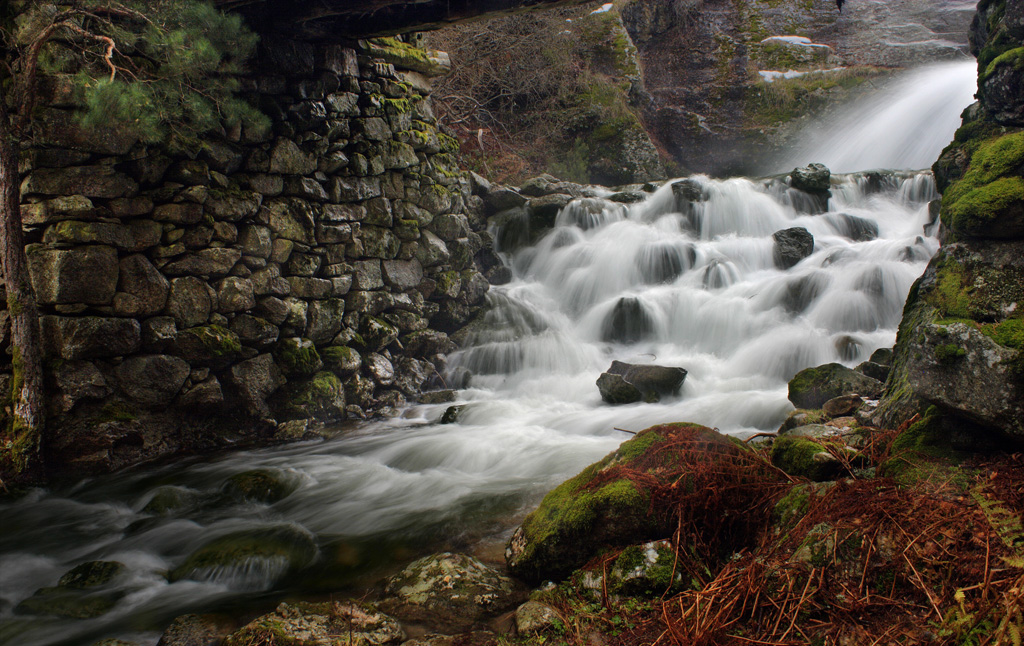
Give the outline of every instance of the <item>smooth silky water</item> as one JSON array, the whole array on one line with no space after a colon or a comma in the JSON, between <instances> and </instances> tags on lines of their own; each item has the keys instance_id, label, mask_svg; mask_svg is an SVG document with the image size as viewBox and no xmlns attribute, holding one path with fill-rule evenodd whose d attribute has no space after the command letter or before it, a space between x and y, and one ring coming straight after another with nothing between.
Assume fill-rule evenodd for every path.
<instances>
[{"instance_id":1,"label":"smooth silky water","mask_svg":"<svg viewBox=\"0 0 1024 646\"><path fill-rule=\"evenodd\" d=\"M835 360L853 366L877 348L892 346L907 292L938 246L927 203L938 196L928 172L891 171L837 177L827 214L803 215L793 206L801 197L779 180L693 178L706 200L689 207L677 203L668 182L642 203L626 206L593 197L570 204L535 245L506 254L516 279L488 294L492 310L467 334L473 345L450 357L449 382L460 387L458 422L442 425L437 421L448 405L408 407L398 419L354 425L332 439L222 455L86 480L62 489L37 490L0 508L0 642L28 646L90 643L107 636L155 644L164 625L180 613L270 607L284 597L359 590L375 577L433 549L457 549L494 555L513 525L552 487L610 451L629 436L617 429L636 431L660 422L692 421L741 436L775 429L790 409L785 384L799 369ZM314 535L320 551L315 563L292 575L280 560L252 560L240 568L210 573L205 580L168 582L165 575L201 544L236 531L285 526ZM95 619L77 620L14 613L14 606L79 563L114 559L129 567L113 584L121 596L111 612ZM689 372L680 395L655 404L603 405L594 381L613 359L685 367ZM295 491L274 504L241 503L221 491L229 476L256 468L276 469ZM802 226L815 237L814 253L786 272L774 267L772 232ZM143 512L148 501L170 487L188 503L171 515Z\"/></svg>"}]
</instances>

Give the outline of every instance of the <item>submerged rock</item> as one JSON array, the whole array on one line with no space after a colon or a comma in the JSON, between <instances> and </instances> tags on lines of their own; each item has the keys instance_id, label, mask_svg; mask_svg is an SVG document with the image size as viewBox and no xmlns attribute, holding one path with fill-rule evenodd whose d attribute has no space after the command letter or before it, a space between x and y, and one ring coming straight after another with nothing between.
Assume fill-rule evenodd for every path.
<instances>
[{"instance_id":1,"label":"submerged rock","mask_svg":"<svg viewBox=\"0 0 1024 646\"><path fill-rule=\"evenodd\" d=\"M16 606L15 612L19 614L30 614L51 615L68 618L86 619L100 616L109 612L124 595L124 591L109 588L109 584L126 570L124 564L114 561L91 561L77 566L63 575L56 586L40 588L30 597L24 600Z\"/></svg>"},{"instance_id":2,"label":"submerged rock","mask_svg":"<svg viewBox=\"0 0 1024 646\"><path fill-rule=\"evenodd\" d=\"M405 634L400 625L395 619L377 610L373 605L351 600L339 602L309 603L305 602L281 603L274 612L260 617L226 638L223 646L250 646L256 644L271 646L380 646L399 643L405 640Z\"/></svg>"},{"instance_id":3,"label":"submerged rock","mask_svg":"<svg viewBox=\"0 0 1024 646\"><path fill-rule=\"evenodd\" d=\"M677 396L688 372L684 368L650 365L630 364L614 360L609 369L598 378L597 384L604 401L611 404L627 404L641 401L656 402L664 395Z\"/></svg>"},{"instance_id":4,"label":"submerged rock","mask_svg":"<svg viewBox=\"0 0 1024 646\"><path fill-rule=\"evenodd\" d=\"M465 629L482 619L511 607L517 600L513 581L475 559L461 554L441 553L419 559L388 580L385 599L381 603L381 607L405 620L423 622L437 629Z\"/></svg>"},{"instance_id":5,"label":"submerged rock","mask_svg":"<svg viewBox=\"0 0 1024 646\"><path fill-rule=\"evenodd\" d=\"M644 303L639 299L632 297L622 297L618 301L602 326L602 341L628 344L635 343L649 337L654 331L654 322L650 314L646 311Z\"/></svg>"},{"instance_id":6,"label":"submerged rock","mask_svg":"<svg viewBox=\"0 0 1024 646\"><path fill-rule=\"evenodd\" d=\"M295 490L296 486L294 482L289 482L280 471L269 469L257 469L236 474L230 477L222 488L223 492L232 497L241 500L271 503L276 502L286 497Z\"/></svg>"},{"instance_id":7,"label":"submerged rock","mask_svg":"<svg viewBox=\"0 0 1024 646\"><path fill-rule=\"evenodd\" d=\"M314 536L303 528L293 525L280 525L273 527L255 530L235 532L212 540L190 554L183 563L171 571L168 578L172 582L184 579L203 581L239 581L247 585L268 586L286 573L309 565L317 557L318 549Z\"/></svg>"}]
</instances>

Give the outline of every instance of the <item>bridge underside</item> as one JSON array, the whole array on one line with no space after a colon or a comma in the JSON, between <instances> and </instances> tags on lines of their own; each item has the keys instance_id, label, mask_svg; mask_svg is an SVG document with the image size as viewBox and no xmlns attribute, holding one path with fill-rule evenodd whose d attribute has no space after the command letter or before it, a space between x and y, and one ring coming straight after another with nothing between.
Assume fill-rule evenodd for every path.
<instances>
[{"instance_id":1,"label":"bridge underside","mask_svg":"<svg viewBox=\"0 0 1024 646\"><path fill-rule=\"evenodd\" d=\"M480 17L499 15L537 8L564 5L580 4L588 0L215 0L216 5L227 10L237 11L247 16L255 29L263 33L275 31L292 34L313 40L331 40L368 37L434 29L456 22Z\"/></svg>"}]
</instances>

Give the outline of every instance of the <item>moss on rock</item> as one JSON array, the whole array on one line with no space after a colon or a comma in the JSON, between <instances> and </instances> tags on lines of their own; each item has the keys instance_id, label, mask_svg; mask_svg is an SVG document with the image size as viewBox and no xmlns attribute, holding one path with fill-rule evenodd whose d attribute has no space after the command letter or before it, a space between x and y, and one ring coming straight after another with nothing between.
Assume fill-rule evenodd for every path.
<instances>
[{"instance_id":1,"label":"moss on rock","mask_svg":"<svg viewBox=\"0 0 1024 646\"><path fill-rule=\"evenodd\" d=\"M797 373L788 385L788 398L796 407L804 409L820 409L826 401L843 395L858 394L868 397L874 397L881 393L884 384L837 363L830 363L821 366L808 368Z\"/></svg>"},{"instance_id":2,"label":"moss on rock","mask_svg":"<svg viewBox=\"0 0 1024 646\"><path fill-rule=\"evenodd\" d=\"M506 560L513 573L529 580L560 577L572 571L605 547L632 543L639 539L669 535L676 526L667 514L650 510L653 481L667 485L673 482L684 491L689 487L698 487L694 479L697 473L704 473L708 464L731 464L742 459L749 450L742 444L701 425L678 423L656 426L642 431L615 451L551 491L536 510L527 517L511 538L505 552ZM742 477L754 477L761 472L751 463ZM719 503L727 508L731 501L724 499Z\"/></svg>"},{"instance_id":3,"label":"moss on rock","mask_svg":"<svg viewBox=\"0 0 1024 646\"><path fill-rule=\"evenodd\" d=\"M381 646L400 643L406 638L404 632L396 620L378 611L374 605L352 600L338 602L309 603L305 602L281 603L273 613L261 616L226 638L224 646L354 646Z\"/></svg>"},{"instance_id":4,"label":"moss on rock","mask_svg":"<svg viewBox=\"0 0 1024 646\"><path fill-rule=\"evenodd\" d=\"M771 455L772 464L781 469L789 475L806 478L817 482L833 480L843 473L842 465L826 451L822 445L815 441L804 437L781 436L776 438L772 446Z\"/></svg>"},{"instance_id":5,"label":"moss on rock","mask_svg":"<svg viewBox=\"0 0 1024 646\"><path fill-rule=\"evenodd\" d=\"M226 481L222 488L223 492L232 497L243 500L271 503L276 502L286 497L296 489L295 483L287 480L281 472L270 469L256 469L239 473L232 476Z\"/></svg>"},{"instance_id":6,"label":"moss on rock","mask_svg":"<svg viewBox=\"0 0 1024 646\"><path fill-rule=\"evenodd\" d=\"M282 371L290 375L312 375L323 368L323 362L313 342L308 339L293 337L280 341L274 351L275 361Z\"/></svg>"},{"instance_id":7,"label":"moss on rock","mask_svg":"<svg viewBox=\"0 0 1024 646\"><path fill-rule=\"evenodd\" d=\"M955 232L970 236L995 237L1015 237L1024 233L1024 181L1020 176L1024 163L1024 132L1016 132L974 142L969 164L962 177L948 186L944 192L941 210L942 221Z\"/></svg>"},{"instance_id":8,"label":"moss on rock","mask_svg":"<svg viewBox=\"0 0 1024 646\"><path fill-rule=\"evenodd\" d=\"M325 370L317 373L310 378L290 382L275 395L277 405L275 409L287 419L313 419L324 422L344 419L346 414L345 409L346 399L344 385L335 373Z\"/></svg>"}]
</instances>

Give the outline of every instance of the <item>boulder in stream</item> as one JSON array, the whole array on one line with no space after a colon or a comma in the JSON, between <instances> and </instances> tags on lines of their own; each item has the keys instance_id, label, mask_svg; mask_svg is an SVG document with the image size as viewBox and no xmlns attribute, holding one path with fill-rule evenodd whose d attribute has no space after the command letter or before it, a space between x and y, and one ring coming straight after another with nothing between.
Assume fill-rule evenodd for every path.
<instances>
[{"instance_id":1,"label":"boulder in stream","mask_svg":"<svg viewBox=\"0 0 1024 646\"><path fill-rule=\"evenodd\" d=\"M647 428L621 445L618 449L552 490L514 533L506 546L505 559L512 573L529 581L558 580L609 547L628 545L647 539L670 537L677 527L673 515L651 508L653 500L674 483L687 483L673 492L705 492L713 489L722 493L709 507L706 495L694 501L696 530L714 525L720 535L749 535L749 531L733 523L744 523L749 511L781 478L741 442L698 424L676 423Z\"/></svg>"},{"instance_id":2,"label":"boulder in stream","mask_svg":"<svg viewBox=\"0 0 1024 646\"><path fill-rule=\"evenodd\" d=\"M794 227L773 233L774 247L774 263L781 269L789 269L814 252L814 238L804 227Z\"/></svg>"},{"instance_id":3,"label":"boulder in stream","mask_svg":"<svg viewBox=\"0 0 1024 646\"><path fill-rule=\"evenodd\" d=\"M467 629L480 620L512 607L523 598L516 594L515 582L470 556L452 553L441 553L419 559L388 580L385 597L380 604L382 608L405 620L422 622L436 629Z\"/></svg>"},{"instance_id":4,"label":"boulder in stream","mask_svg":"<svg viewBox=\"0 0 1024 646\"><path fill-rule=\"evenodd\" d=\"M790 174L790 185L794 188L807 192L814 193L818 193L829 191L831 185L830 180L831 172L826 166L820 163L812 163L807 166L795 168Z\"/></svg>"},{"instance_id":5,"label":"boulder in stream","mask_svg":"<svg viewBox=\"0 0 1024 646\"><path fill-rule=\"evenodd\" d=\"M604 401L610 404L625 404L643 401L650 403L660 401L661 397L667 395L678 395L688 372L682 368L640 364L633 364L617 361L613 361L609 369L598 378L597 385Z\"/></svg>"},{"instance_id":6,"label":"boulder in stream","mask_svg":"<svg viewBox=\"0 0 1024 646\"><path fill-rule=\"evenodd\" d=\"M127 569L122 563L114 561L92 561L78 565L63 575L56 586L40 588L30 597L22 601L15 609L16 614L28 614L51 615L68 618L86 619L100 616L110 611L125 594L122 590L111 587L111 583Z\"/></svg>"},{"instance_id":7,"label":"boulder in stream","mask_svg":"<svg viewBox=\"0 0 1024 646\"><path fill-rule=\"evenodd\" d=\"M299 646L382 646L388 644L397 644L405 640L405 634L400 625L394 618L382 613L370 604L349 600L349 601L314 603L303 602L281 603L274 612L260 617L226 638L223 646L248 646L256 644Z\"/></svg>"},{"instance_id":8,"label":"boulder in stream","mask_svg":"<svg viewBox=\"0 0 1024 646\"><path fill-rule=\"evenodd\" d=\"M788 398L797 408L810 409L820 409L828 400L845 395L856 394L872 399L877 398L881 393L885 384L837 363L830 363L821 366L808 368L797 373L788 385Z\"/></svg>"},{"instance_id":9,"label":"boulder in stream","mask_svg":"<svg viewBox=\"0 0 1024 646\"><path fill-rule=\"evenodd\" d=\"M183 563L171 571L168 578L172 582L184 579L203 581L230 581L251 587L267 587L286 573L309 565L318 555L318 547L312 534L299 526L284 524L260 529L235 532L213 539L190 554Z\"/></svg>"}]
</instances>

